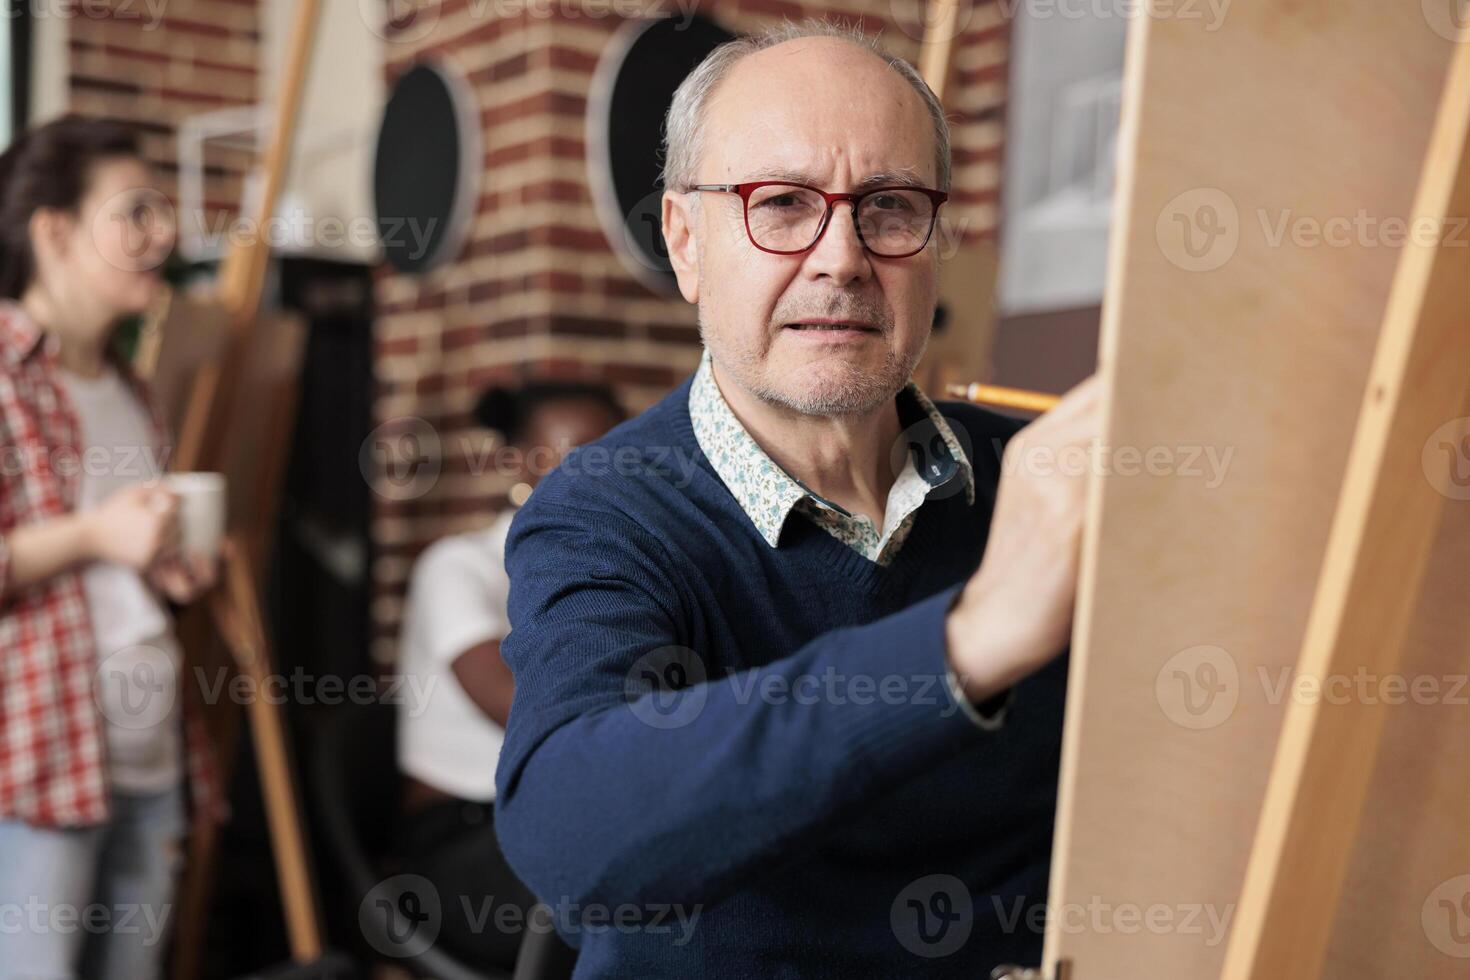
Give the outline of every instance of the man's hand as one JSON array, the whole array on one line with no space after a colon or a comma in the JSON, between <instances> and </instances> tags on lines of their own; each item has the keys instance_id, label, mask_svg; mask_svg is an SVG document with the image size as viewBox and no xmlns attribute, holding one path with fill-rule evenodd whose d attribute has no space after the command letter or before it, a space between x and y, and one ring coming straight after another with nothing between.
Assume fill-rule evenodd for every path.
<instances>
[{"instance_id":1,"label":"man's hand","mask_svg":"<svg viewBox=\"0 0 1470 980\"><path fill-rule=\"evenodd\" d=\"M979 702L1002 691L1043 666L1066 646L1071 631L1087 485L1094 461L1093 448L1100 434L1100 385L1096 375L1071 390L1055 408L1016 434L1008 444L983 563L965 586L947 619L949 661L971 701Z\"/></svg>"}]
</instances>

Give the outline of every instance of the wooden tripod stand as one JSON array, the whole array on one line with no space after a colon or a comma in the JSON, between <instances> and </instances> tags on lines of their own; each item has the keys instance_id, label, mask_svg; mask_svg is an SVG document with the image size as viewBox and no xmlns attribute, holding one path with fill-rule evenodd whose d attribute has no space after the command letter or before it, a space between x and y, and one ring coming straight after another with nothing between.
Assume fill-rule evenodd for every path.
<instances>
[{"instance_id":1,"label":"wooden tripod stand","mask_svg":"<svg viewBox=\"0 0 1470 980\"><path fill-rule=\"evenodd\" d=\"M260 302L269 259L269 243L260 235L228 253L221 265L217 290L209 303L175 300L169 317L176 327L157 329L140 346L137 368L146 377L170 371L178 393L172 413L179 439L172 460L174 471L213 470L225 472L230 492L230 531L221 555L221 579L203 611L186 616L180 627L186 650L205 651L217 635L251 692L246 711L256 756L291 957L299 965L322 961L324 949L317 899L284 722L278 706L263 698L273 668L259 592L295 403L302 337L299 323L283 317L259 317ZM301 0L296 9L274 123L262 164L263 185L255 216L257 228L265 228L276 207L286 171L319 10L319 0ZM213 820L199 817L192 828L190 861L182 889L183 912L176 939L173 976L188 980L197 975L218 833ZM216 720L225 748L234 743L234 715Z\"/></svg>"}]
</instances>

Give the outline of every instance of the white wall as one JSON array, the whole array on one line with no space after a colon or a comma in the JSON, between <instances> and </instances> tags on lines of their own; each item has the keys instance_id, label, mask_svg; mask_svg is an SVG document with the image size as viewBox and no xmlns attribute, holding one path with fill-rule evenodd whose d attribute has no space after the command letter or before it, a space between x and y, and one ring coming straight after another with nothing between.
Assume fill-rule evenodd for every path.
<instances>
[{"instance_id":1,"label":"white wall","mask_svg":"<svg viewBox=\"0 0 1470 980\"><path fill-rule=\"evenodd\" d=\"M67 78L69 62L67 42L69 25L64 17L46 15L33 16L31 28L30 126L40 124L64 113L68 102Z\"/></svg>"},{"instance_id":2,"label":"white wall","mask_svg":"<svg viewBox=\"0 0 1470 980\"><path fill-rule=\"evenodd\" d=\"M383 41L363 18L361 11L374 6L353 0L322 0L313 50L296 131L292 164L276 214L285 215L290 210L307 217L307 241L283 251L345 261L375 262L379 256L375 243L352 239L333 246L321 240L334 234L342 240L354 237L321 225L328 217L365 228L373 216L371 185L374 146L386 92L382 79ZM267 0L262 6L262 101L274 107L297 4L292 0Z\"/></svg>"},{"instance_id":3,"label":"white wall","mask_svg":"<svg viewBox=\"0 0 1470 980\"><path fill-rule=\"evenodd\" d=\"M1121 15L1127 4L1072 4L1018 1L1013 27L1010 97L1007 108L1006 163L1002 188L1003 202L999 303L1004 316L1093 306L1101 301L1105 276L1110 202L1111 161L1099 168L1094 178L1068 184L1065 145L1083 146L1099 142L1094 131L1061 123L1063 117L1075 122L1080 113L1066 114L1068 98L1098 96L1121 77L1128 17ZM1102 143L1117 130L1115 114L1103 121Z\"/></svg>"}]
</instances>

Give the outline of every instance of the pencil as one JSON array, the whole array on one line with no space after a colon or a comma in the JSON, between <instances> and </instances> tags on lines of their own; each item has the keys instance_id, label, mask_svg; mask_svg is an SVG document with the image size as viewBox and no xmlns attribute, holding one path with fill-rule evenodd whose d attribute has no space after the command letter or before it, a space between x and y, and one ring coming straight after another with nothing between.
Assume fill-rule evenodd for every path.
<instances>
[{"instance_id":1,"label":"pencil","mask_svg":"<svg viewBox=\"0 0 1470 980\"><path fill-rule=\"evenodd\" d=\"M1060 396L1045 393L978 383L964 384L947 384L945 390L947 395L974 403L1036 413L1044 413L1056 405Z\"/></svg>"}]
</instances>

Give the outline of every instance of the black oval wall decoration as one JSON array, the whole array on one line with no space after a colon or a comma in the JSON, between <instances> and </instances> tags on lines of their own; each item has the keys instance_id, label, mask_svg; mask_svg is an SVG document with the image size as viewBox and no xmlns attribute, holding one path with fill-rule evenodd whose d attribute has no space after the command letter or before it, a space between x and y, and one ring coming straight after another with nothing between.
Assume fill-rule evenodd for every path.
<instances>
[{"instance_id":1,"label":"black oval wall decoration","mask_svg":"<svg viewBox=\"0 0 1470 980\"><path fill-rule=\"evenodd\" d=\"M384 111L375 154L373 184L378 233L385 260L401 273L420 274L457 256L474 217L483 162L479 113L471 86L453 67L435 62L422 62L409 69L394 83Z\"/></svg>"},{"instance_id":2,"label":"black oval wall decoration","mask_svg":"<svg viewBox=\"0 0 1470 980\"><path fill-rule=\"evenodd\" d=\"M666 295L679 295L661 232L661 143L664 118L678 84L715 48L737 36L705 17L695 14L687 17L630 20L615 33L600 59L590 86L587 122L587 157L592 196L600 224L613 249L629 272L651 289Z\"/></svg>"}]
</instances>

